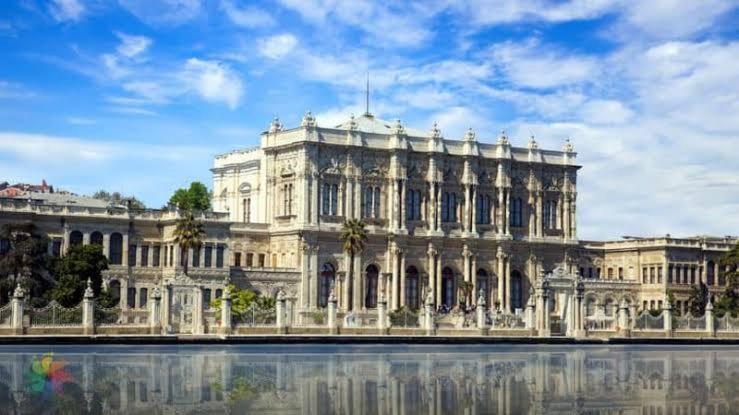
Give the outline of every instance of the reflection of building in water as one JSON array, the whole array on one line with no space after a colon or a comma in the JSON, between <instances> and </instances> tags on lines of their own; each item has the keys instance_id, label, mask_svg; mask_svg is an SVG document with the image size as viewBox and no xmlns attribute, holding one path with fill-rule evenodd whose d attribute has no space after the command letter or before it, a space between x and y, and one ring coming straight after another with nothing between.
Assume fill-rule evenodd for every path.
<instances>
[{"instance_id":1,"label":"reflection of building in water","mask_svg":"<svg viewBox=\"0 0 739 415\"><path fill-rule=\"evenodd\" d=\"M173 354L63 354L56 357L65 361L75 383L65 388L62 403L72 404L80 413L85 406L93 413L117 414L138 413L231 413L368 414L526 413L649 414L714 414L730 412L737 384L731 380L739 373L739 351L681 351L599 348L571 351L530 348L509 352L437 353L422 349L406 353L338 354L263 354L213 353L196 351ZM39 403L26 389L24 378L34 354L0 354L0 413L32 413Z\"/></svg>"}]
</instances>

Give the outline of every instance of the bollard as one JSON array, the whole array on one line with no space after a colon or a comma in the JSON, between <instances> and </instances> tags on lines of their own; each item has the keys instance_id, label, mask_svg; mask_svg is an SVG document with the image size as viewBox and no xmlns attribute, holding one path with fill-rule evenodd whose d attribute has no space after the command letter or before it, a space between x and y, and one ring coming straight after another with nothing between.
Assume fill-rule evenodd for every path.
<instances>
[{"instance_id":1,"label":"bollard","mask_svg":"<svg viewBox=\"0 0 739 415\"><path fill-rule=\"evenodd\" d=\"M23 324L24 302L25 291L21 287L19 283L15 289L13 295L11 309L12 307L12 320L11 324L12 330L14 335L19 335L23 334Z\"/></svg>"},{"instance_id":2,"label":"bollard","mask_svg":"<svg viewBox=\"0 0 739 415\"><path fill-rule=\"evenodd\" d=\"M221 301L221 317L220 328L221 334L227 335L232 333L232 323L231 296L230 289L227 283L222 294Z\"/></svg>"},{"instance_id":3,"label":"bollard","mask_svg":"<svg viewBox=\"0 0 739 415\"><path fill-rule=\"evenodd\" d=\"M87 286L84 292L82 307L82 317L83 335L90 335L94 334L94 294L93 290L91 286L91 281L88 277Z\"/></svg>"},{"instance_id":4,"label":"bollard","mask_svg":"<svg viewBox=\"0 0 739 415\"><path fill-rule=\"evenodd\" d=\"M161 302L162 298L161 291L156 285L152 291L150 304L149 309L149 326L150 334L161 334L162 329L161 318Z\"/></svg>"},{"instance_id":5,"label":"bollard","mask_svg":"<svg viewBox=\"0 0 739 415\"><path fill-rule=\"evenodd\" d=\"M378 313L377 326L380 334L383 335L387 333L387 314L386 310L387 302L384 294L381 294L377 309Z\"/></svg>"},{"instance_id":6,"label":"bollard","mask_svg":"<svg viewBox=\"0 0 739 415\"><path fill-rule=\"evenodd\" d=\"M328 324L329 334L338 334L337 321L336 322L337 314L337 300L333 288L329 296L328 303L328 314L327 318Z\"/></svg>"}]
</instances>

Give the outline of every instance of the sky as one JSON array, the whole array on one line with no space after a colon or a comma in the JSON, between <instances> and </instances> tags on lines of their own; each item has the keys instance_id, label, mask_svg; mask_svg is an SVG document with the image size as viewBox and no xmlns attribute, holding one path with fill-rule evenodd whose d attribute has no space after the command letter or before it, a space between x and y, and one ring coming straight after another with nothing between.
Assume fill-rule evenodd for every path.
<instances>
[{"instance_id":1,"label":"sky","mask_svg":"<svg viewBox=\"0 0 739 415\"><path fill-rule=\"evenodd\" d=\"M541 147L558 150L569 137L578 153L578 234L581 239L616 239L623 235L653 236L738 235L739 227L739 3L727 0L569 0L503 0L376 2L360 0L282 0L259 2L228 0L21 0L4 2L0 12L0 180L50 184L83 195L102 189L134 195L153 208L163 205L175 189L197 179L210 186L213 155L259 145L259 135L276 115L287 128L297 126L306 110L313 111L319 125L331 126L364 111L364 87L369 72L372 113L426 131L437 121L446 139L460 139L467 128L474 128L480 142L491 142L504 129L515 146L525 146L533 134Z\"/></svg>"}]
</instances>

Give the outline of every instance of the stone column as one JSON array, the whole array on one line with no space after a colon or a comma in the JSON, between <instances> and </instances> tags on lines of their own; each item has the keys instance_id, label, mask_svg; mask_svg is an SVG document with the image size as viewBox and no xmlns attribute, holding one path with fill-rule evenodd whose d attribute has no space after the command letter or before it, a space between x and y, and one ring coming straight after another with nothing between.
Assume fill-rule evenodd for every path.
<instances>
[{"instance_id":1,"label":"stone column","mask_svg":"<svg viewBox=\"0 0 739 415\"><path fill-rule=\"evenodd\" d=\"M585 337L586 334L584 328L584 312L583 308L584 288L582 281L579 281L576 287L575 327L574 337Z\"/></svg>"},{"instance_id":2,"label":"stone column","mask_svg":"<svg viewBox=\"0 0 739 415\"><path fill-rule=\"evenodd\" d=\"M477 328L480 332L480 334L484 334L487 329L485 314L485 307L486 305L484 292L481 289L477 298L477 306L476 310L477 324Z\"/></svg>"},{"instance_id":3,"label":"stone column","mask_svg":"<svg viewBox=\"0 0 739 415\"><path fill-rule=\"evenodd\" d=\"M441 259L442 255L439 253L437 253L436 258L436 266L435 270L436 282L436 304L438 305L442 304L442 268Z\"/></svg>"},{"instance_id":4,"label":"stone column","mask_svg":"<svg viewBox=\"0 0 739 415\"><path fill-rule=\"evenodd\" d=\"M407 229L406 223L407 219L407 180L402 179L400 180L401 186L401 191L399 208L400 214L400 231L406 231Z\"/></svg>"},{"instance_id":5,"label":"stone column","mask_svg":"<svg viewBox=\"0 0 739 415\"><path fill-rule=\"evenodd\" d=\"M284 293L281 289L277 294L275 307L276 313L276 326L278 334L286 334L288 328L286 322L286 298Z\"/></svg>"},{"instance_id":6,"label":"stone column","mask_svg":"<svg viewBox=\"0 0 739 415\"><path fill-rule=\"evenodd\" d=\"M309 248L310 263L309 278L309 303L311 311L317 309L318 284L318 249L320 249L317 246Z\"/></svg>"},{"instance_id":7,"label":"stone column","mask_svg":"<svg viewBox=\"0 0 739 415\"><path fill-rule=\"evenodd\" d=\"M498 301L500 309L505 309L504 296L504 290L505 266L504 262L505 258L505 255L501 247L499 246L497 251L496 258L497 271L498 275L497 282L497 293Z\"/></svg>"},{"instance_id":8,"label":"stone column","mask_svg":"<svg viewBox=\"0 0 739 415\"><path fill-rule=\"evenodd\" d=\"M124 232L122 236L122 265L125 266L131 266L131 263L130 265L128 260L129 248L129 236L128 232Z\"/></svg>"},{"instance_id":9,"label":"stone column","mask_svg":"<svg viewBox=\"0 0 739 415\"><path fill-rule=\"evenodd\" d=\"M94 294L91 285L91 281L88 277L87 286L84 292L82 304L82 320L83 334L88 335L94 334L94 306L95 308Z\"/></svg>"},{"instance_id":10,"label":"stone column","mask_svg":"<svg viewBox=\"0 0 739 415\"><path fill-rule=\"evenodd\" d=\"M232 304L231 299L231 294L228 282L226 282L225 287L222 294L221 301L221 322L220 324L221 334L231 334L232 330L232 312L231 308Z\"/></svg>"},{"instance_id":11,"label":"stone column","mask_svg":"<svg viewBox=\"0 0 739 415\"><path fill-rule=\"evenodd\" d=\"M442 221L441 214L441 193L442 191L440 183L436 182L434 187L435 189L436 195L435 214L436 218L435 223L435 227L434 231L439 232L441 231L441 219Z\"/></svg>"},{"instance_id":12,"label":"stone column","mask_svg":"<svg viewBox=\"0 0 739 415\"><path fill-rule=\"evenodd\" d=\"M332 290L329 296L327 310L327 319L329 334L338 334L337 321L337 300L334 291Z\"/></svg>"},{"instance_id":13,"label":"stone column","mask_svg":"<svg viewBox=\"0 0 739 415\"><path fill-rule=\"evenodd\" d=\"M543 305L542 312L542 327L539 333L539 337L549 337L551 333L550 324L549 299L550 293L548 292L548 288L545 281L542 293L542 301Z\"/></svg>"},{"instance_id":14,"label":"stone column","mask_svg":"<svg viewBox=\"0 0 739 415\"><path fill-rule=\"evenodd\" d=\"M354 271L353 292L353 310L360 310L364 305L362 300L363 298L363 284L364 280L363 275L363 271L361 265L361 255L356 255L354 259L354 264L353 264L355 272Z\"/></svg>"},{"instance_id":15,"label":"stone column","mask_svg":"<svg viewBox=\"0 0 739 415\"><path fill-rule=\"evenodd\" d=\"M70 231L67 223L64 226L63 240L62 253L63 255L67 253L69 249L70 245Z\"/></svg>"},{"instance_id":16,"label":"stone column","mask_svg":"<svg viewBox=\"0 0 739 415\"><path fill-rule=\"evenodd\" d=\"M103 254L104 254L106 258L110 259L110 235L109 233L105 233L104 235L103 233ZM69 242L67 240L65 243Z\"/></svg>"},{"instance_id":17,"label":"stone column","mask_svg":"<svg viewBox=\"0 0 739 415\"><path fill-rule=\"evenodd\" d=\"M435 284L435 272L436 262L435 263L436 250L430 244L427 252L428 260L428 280L427 287L428 291L431 295L432 299L436 297L435 292L436 285Z\"/></svg>"},{"instance_id":18,"label":"stone column","mask_svg":"<svg viewBox=\"0 0 739 415\"><path fill-rule=\"evenodd\" d=\"M387 303L385 296L382 294L380 294L380 298L378 302L377 309L378 316L377 319L377 327L380 334L386 334L387 326L387 315L386 311Z\"/></svg>"},{"instance_id":19,"label":"stone column","mask_svg":"<svg viewBox=\"0 0 739 415\"><path fill-rule=\"evenodd\" d=\"M91 236L89 232L85 232L83 233L83 237L82 244L85 245L89 245Z\"/></svg>"},{"instance_id":20,"label":"stone column","mask_svg":"<svg viewBox=\"0 0 739 415\"><path fill-rule=\"evenodd\" d=\"M25 290L18 283L15 288L11 302L11 325L12 331L15 335L19 335L23 334L23 324L24 305Z\"/></svg>"},{"instance_id":21,"label":"stone column","mask_svg":"<svg viewBox=\"0 0 739 415\"><path fill-rule=\"evenodd\" d=\"M161 318L161 305L162 295L160 290L158 286L155 286L151 294L151 301L149 307L149 318L150 334L160 334L162 329Z\"/></svg>"},{"instance_id":22,"label":"stone column","mask_svg":"<svg viewBox=\"0 0 739 415\"><path fill-rule=\"evenodd\" d=\"M193 287L193 292L194 302L192 312L192 334L204 334L203 313L203 297L202 288L198 286Z\"/></svg>"},{"instance_id":23,"label":"stone column","mask_svg":"<svg viewBox=\"0 0 739 415\"><path fill-rule=\"evenodd\" d=\"M513 312L510 296L511 292L511 277L510 260L510 256L506 255L504 258L504 264L505 288L504 299L506 310Z\"/></svg>"},{"instance_id":24,"label":"stone column","mask_svg":"<svg viewBox=\"0 0 739 415\"><path fill-rule=\"evenodd\" d=\"M398 296L399 274L398 270L399 266L398 253L398 249L395 242L392 242L390 249L392 273L391 281L390 302L390 306L392 310L396 310L398 306L397 297Z\"/></svg>"},{"instance_id":25,"label":"stone column","mask_svg":"<svg viewBox=\"0 0 739 415\"><path fill-rule=\"evenodd\" d=\"M463 184L464 192L464 199L463 212L461 216L462 226L462 230L463 234L469 232L471 228L469 224L470 217L471 203L470 197L471 193L470 184Z\"/></svg>"},{"instance_id":26,"label":"stone column","mask_svg":"<svg viewBox=\"0 0 739 415\"><path fill-rule=\"evenodd\" d=\"M533 191L529 191L528 204L529 215L528 224L528 235L530 239L531 239L536 237L537 220L536 211L536 196Z\"/></svg>"},{"instance_id":27,"label":"stone column","mask_svg":"<svg viewBox=\"0 0 739 415\"><path fill-rule=\"evenodd\" d=\"M622 299L621 303L619 307L618 323L619 329L619 336L624 337L630 337L629 314L629 308L627 303L625 299Z\"/></svg>"},{"instance_id":28,"label":"stone column","mask_svg":"<svg viewBox=\"0 0 739 415\"><path fill-rule=\"evenodd\" d=\"M705 316L706 332L709 337L713 337L715 334L715 330L713 308L714 308L710 299L710 294L709 296L709 300L705 308Z\"/></svg>"},{"instance_id":29,"label":"stone column","mask_svg":"<svg viewBox=\"0 0 739 415\"><path fill-rule=\"evenodd\" d=\"M433 335L435 330L434 315L434 307L433 298L429 295L427 298L426 303L424 307L424 327L426 330L426 335Z\"/></svg>"},{"instance_id":30,"label":"stone column","mask_svg":"<svg viewBox=\"0 0 739 415\"><path fill-rule=\"evenodd\" d=\"M476 255L472 253L471 258L471 270L472 292L477 293L479 289L477 283L477 272ZM473 305L477 305L477 298L473 293L472 299ZM492 303L492 298L491 301Z\"/></svg>"},{"instance_id":31,"label":"stone column","mask_svg":"<svg viewBox=\"0 0 739 415\"><path fill-rule=\"evenodd\" d=\"M318 174L314 174L311 181L310 204L310 213L311 219L310 221L311 225L318 225L319 217L319 202L320 186L320 182Z\"/></svg>"},{"instance_id":32,"label":"stone column","mask_svg":"<svg viewBox=\"0 0 739 415\"><path fill-rule=\"evenodd\" d=\"M406 286L406 260L405 253L402 249L399 254L400 258L400 271L399 269L400 277L399 304L401 308L405 306Z\"/></svg>"},{"instance_id":33,"label":"stone column","mask_svg":"<svg viewBox=\"0 0 739 415\"><path fill-rule=\"evenodd\" d=\"M528 300L526 307L525 322L525 328L529 330L533 330L536 328L535 309L535 299L534 301L535 294L531 293Z\"/></svg>"},{"instance_id":34,"label":"stone column","mask_svg":"<svg viewBox=\"0 0 739 415\"><path fill-rule=\"evenodd\" d=\"M563 235L565 240L571 239L571 235L570 220L571 219L570 212L570 198L569 193L565 192L562 198L564 203L563 210Z\"/></svg>"},{"instance_id":35,"label":"stone column","mask_svg":"<svg viewBox=\"0 0 739 415\"><path fill-rule=\"evenodd\" d=\"M309 253L310 247L307 243L303 241L300 248L301 260L301 275L300 298L300 310L303 311L308 310L311 294L309 287L310 283L309 266Z\"/></svg>"},{"instance_id":36,"label":"stone column","mask_svg":"<svg viewBox=\"0 0 739 415\"><path fill-rule=\"evenodd\" d=\"M671 305L665 297L665 306L662 313L664 322L664 327L665 337L672 337L673 326L672 321L672 309Z\"/></svg>"},{"instance_id":37,"label":"stone column","mask_svg":"<svg viewBox=\"0 0 739 415\"><path fill-rule=\"evenodd\" d=\"M542 192L538 191L536 193L536 237L543 238L543 196Z\"/></svg>"},{"instance_id":38,"label":"stone column","mask_svg":"<svg viewBox=\"0 0 739 415\"><path fill-rule=\"evenodd\" d=\"M504 187L496 187L498 199L498 206L496 210L496 234L501 235L505 233L505 225L504 220L505 210Z\"/></svg>"},{"instance_id":39,"label":"stone column","mask_svg":"<svg viewBox=\"0 0 739 415\"><path fill-rule=\"evenodd\" d=\"M477 209L479 208L477 205L477 186L471 186L472 190L471 194L472 200L471 223L471 231L473 234L477 234Z\"/></svg>"},{"instance_id":40,"label":"stone column","mask_svg":"<svg viewBox=\"0 0 739 415\"><path fill-rule=\"evenodd\" d=\"M505 229L505 235L510 235L510 213L509 215L510 209L510 189L506 188L504 192L505 194L505 199L504 203L505 207L504 217Z\"/></svg>"}]
</instances>

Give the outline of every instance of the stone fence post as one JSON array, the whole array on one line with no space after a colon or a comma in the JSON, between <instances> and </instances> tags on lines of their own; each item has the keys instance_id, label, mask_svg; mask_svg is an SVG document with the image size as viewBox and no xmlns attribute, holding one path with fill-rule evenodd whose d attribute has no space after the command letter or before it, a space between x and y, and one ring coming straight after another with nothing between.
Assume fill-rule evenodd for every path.
<instances>
[{"instance_id":1,"label":"stone fence post","mask_svg":"<svg viewBox=\"0 0 739 415\"><path fill-rule=\"evenodd\" d=\"M709 300L705 308L705 314L706 332L708 336L713 337L715 332L714 316L713 311L713 306L709 296Z\"/></svg>"},{"instance_id":2,"label":"stone fence post","mask_svg":"<svg viewBox=\"0 0 739 415\"><path fill-rule=\"evenodd\" d=\"M384 293L381 293L377 308L378 312L377 328L378 328L380 334L386 334L387 330L387 310L386 312L387 302Z\"/></svg>"},{"instance_id":3,"label":"stone fence post","mask_svg":"<svg viewBox=\"0 0 739 415\"><path fill-rule=\"evenodd\" d=\"M12 330L14 335L19 335L23 334L23 323L24 305L24 301L25 291L21 287L19 283L15 289L13 295L11 308L12 314L12 319L11 324Z\"/></svg>"},{"instance_id":4,"label":"stone fence post","mask_svg":"<svg viewBox=\"0 0 739 415\"><path fill-rule=\"evenodd\" d=\"M287 334L286 313L286 297L283 291L281 290L277 292L276 301L276 325L278 334Z\"/></svg>"},{"instance_id":5,"label":"stone fence post","mask_svg":"<svg viewBox=\"0 0 739 415\"><path fill-rule=\"evenodd\" d=\"M149 326L150 334L161 334L162 327L161 318L161 303L162 297L161 292L158 286L155 286L151 294L151 300L149 308Z\"/></svg>"},{"instance_id":6,"label":"stone fence post","mask_svg":"<svg viewBox=\"0 0 739 415\"><path fill-rule=\"evenodd\" d=\"M82 319L83 335L90 335L94 334L94 311L95 305L94 294L93 290L91 286L91 281L88 277L87 286L84 292L83 300L82 305Z\"/></svg>"},{"instance_id":7,"label":"stone fence post","mask_svg":"<svg viewBox=\"0 0 739 415\"><path fill-rule=\"evenodd\" d=\"M334 291L332 290L329 297L328 302L328 312L327 319L329 331L329 334L338 334L337 321L337 300Z\"/></svg>"},{"instance_id":8,"label":"stone fence post","mask_svg":"<svg viewBox=\"0 0 739 415\"><path fill-rule=\"evenodd\" d=\"M476 317L477 328L480 334L486 334L488 329L487 326L485 311L486 309L486 303L484 293L485 292L481 289L477 300Z\"/></svg>"},{"instance_id":9,"label":"stone fence post","mask_svg":"<svg viewBox=\"0 0 739 415\"><path fill-rule=\"evenodd\" d=\"M631 332L629 322L629 308L627 303L623 298L619 307L618 322L619 329L618 334L622 337L630 337Z\"/></svg>"},{"instance_id":10,"label":"stone fence post","mask_svg":"<svg viewBox=\"0 0 739 415\"><path fill-rule=\"evenodd\" d=\"M669 301L665 301L665 307L662 314L663 316L663 321L665 336L671 338L673 329L672 314L672 309L671 305Z\"/></svg>"},{"instance_id":11,"label":"stone fence post","mask_svg":"<svg viewBox=\"0 0 739 415\"><path fill-rule=\"evenodd\" d=\"M526 307L525 318L525 328L529 330L533 330L536 328L535 313L535 305L534 294L535 293L531 292L528 299Z\"/></svg>"},{"instance_id":12,"label":"stone fence post","mask_svg":"<svg viewBox=\"0 0 739 415\"><path fill-rule=\"evenodd\" d=\"M221 334L232 334L232 313L231 306L232 306L230 289L227 283L222 294L221 301L221 317L220 328Z\"/></svg>"}]
</instances>

